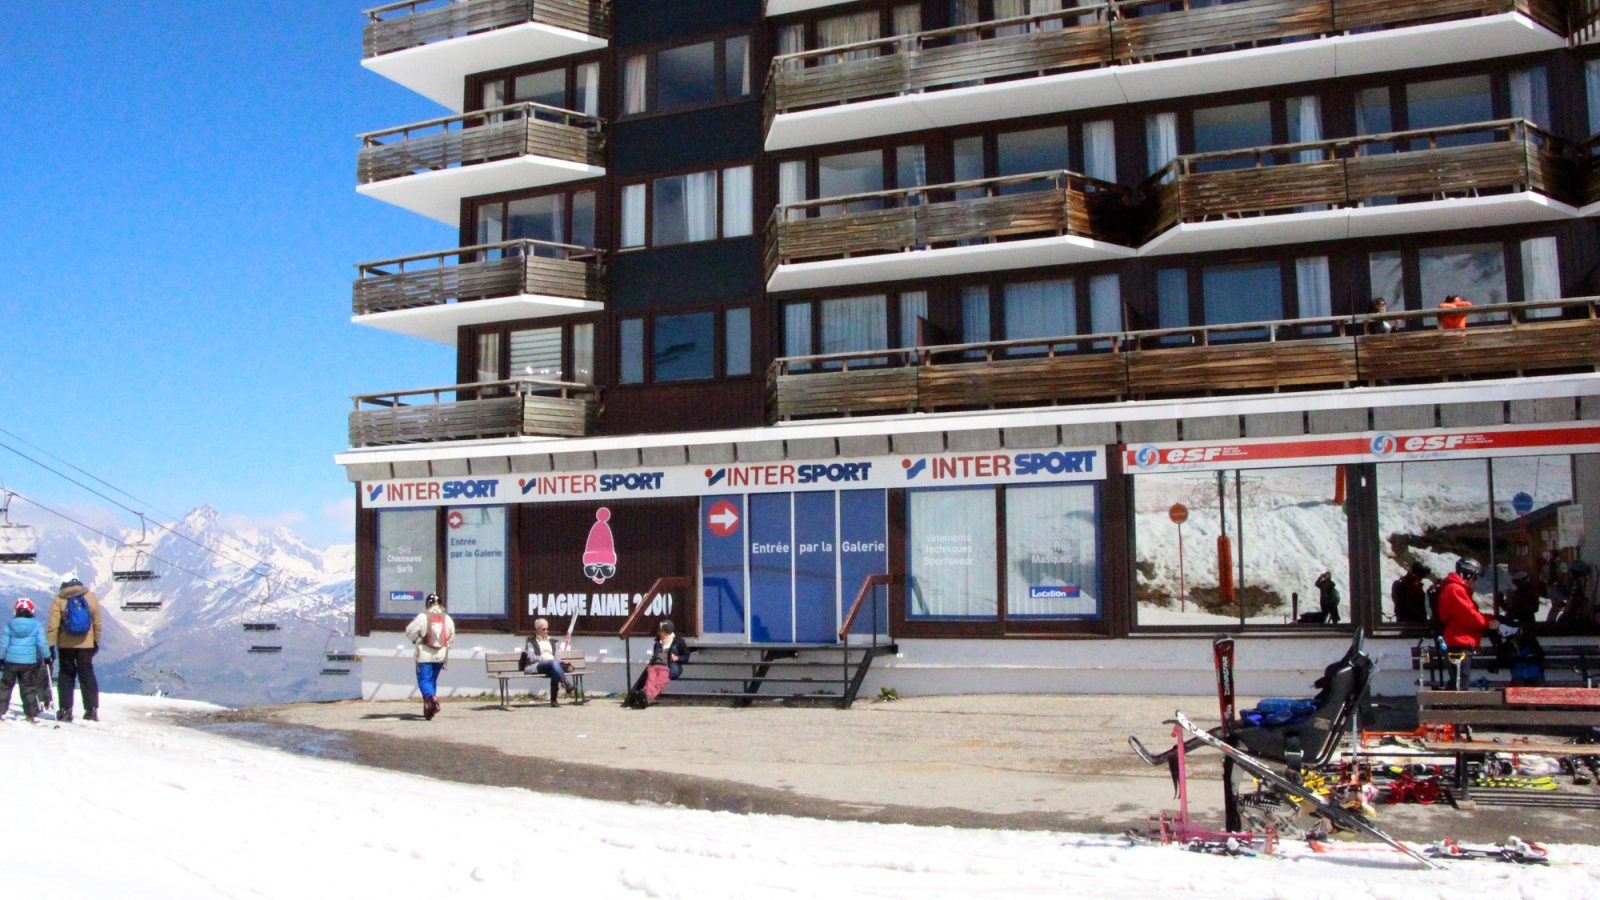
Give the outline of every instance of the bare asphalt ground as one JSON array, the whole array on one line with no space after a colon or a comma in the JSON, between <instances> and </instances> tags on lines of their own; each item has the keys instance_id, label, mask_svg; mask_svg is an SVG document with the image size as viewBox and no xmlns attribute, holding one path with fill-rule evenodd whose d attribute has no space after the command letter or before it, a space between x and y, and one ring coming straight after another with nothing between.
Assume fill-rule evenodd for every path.
<instances>
[{"instance_id":1,"label":"bare asphalt ground","mask_svg":"<svg viewBox=\"0 0 1600 900\"><path fill-rule=\"evenodd\" d=\"M825 708L662 706L636 712L609 698L557 708L523 699L507 711L483 700L450 700L431 723L420 717L420 702L307 704L231 711L191 722L201 727L294 750L462 782L510 786L609 800L671 804L697 808L912 824L1112 833L1143 826L1148 815L1176 807L1167 770L1149 768L1128 748L1127 737L1136 733L1153 752L1171 745L1170 727L1160 724L1180 708L1200 725L1216 725L1215 700L1201 697L1127 696L986 695L912 698L889 703L861 702L846 711ZM1592 844L1600 840L1600 810L1486 806L1470 812L1443 806L1379 806L1379 827L1404 840L1494 842L1514 834L1531 841ZM1212 826L1221 826L1220 756L1202 749L1190 755L1191 812ZM1561 780L1560 794L1594 793Z\"/></svg>"}]
</instances>

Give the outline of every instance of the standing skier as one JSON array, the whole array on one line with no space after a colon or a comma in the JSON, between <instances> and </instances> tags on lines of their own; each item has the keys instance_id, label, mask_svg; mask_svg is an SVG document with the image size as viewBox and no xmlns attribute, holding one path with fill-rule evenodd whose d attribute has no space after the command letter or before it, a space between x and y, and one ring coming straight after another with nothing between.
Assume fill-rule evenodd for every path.
<instances>
[{"instance_id":1,"label":"standing skier","mask_svg":"<svg viewBox=\"0 0 1600 900\"><path fill-rule=\"evenodd\" d=\"M429 594L425 604L425 610L417 615L406 628L405 634L416 646L417 683L423 699L425 720L430 720L441 710L437 699L437 680L448 659L449 646L455 634L454 620L446 613L444 603L437 594Z\"/></svg>"},{"instance_id":2,"label":"standing skier","mask_svg":"<svg viewBox=\"0 0 1600 900\"><path fill-rule=\"evenodd\" d=\"M34 604L26 598L17 600L14 606L14 617L0 633L0 656L3 660L3 670L0 674L0 718L8 712L14 683L20 683L24 714L30 723L35 722L40 710L40 695L48 690L46 677L49 653L49 647L44 630L34 616Z\"/></svg>"},{"instance_id":3,"label":"standing skier","mask_svg":"<svg viewBox=\"0 0 1600 900\"><path fill-rule=\"evenodd\" d=\"M71 722L75 683L81 684L85 721L97 721L98 685L93 663L100 641L102 619L99 599L75 577L63 582L50 607L47 634L48 643L56 649L59 661L57 721Z\"/></svg>"}]
</instances>

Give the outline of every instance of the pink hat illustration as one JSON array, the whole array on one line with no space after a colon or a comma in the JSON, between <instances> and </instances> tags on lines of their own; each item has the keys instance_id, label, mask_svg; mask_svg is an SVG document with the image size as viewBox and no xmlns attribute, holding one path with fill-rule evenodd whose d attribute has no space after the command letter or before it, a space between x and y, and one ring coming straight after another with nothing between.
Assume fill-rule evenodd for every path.
<instances>
[{"instance_id":1,"label":"pink hat illustration","mask_svg":"<svg viewBox=\"0 0 1600 900\"><path fill-rule=\"evenodd\" d=\"M596 522L591 526L582 560L584 567L584 574L597 584L602 584L615 574L617 559L612 532L608 524L611 514L610 509L602 507L596 511Z\"/></svg>"}]
</instances>

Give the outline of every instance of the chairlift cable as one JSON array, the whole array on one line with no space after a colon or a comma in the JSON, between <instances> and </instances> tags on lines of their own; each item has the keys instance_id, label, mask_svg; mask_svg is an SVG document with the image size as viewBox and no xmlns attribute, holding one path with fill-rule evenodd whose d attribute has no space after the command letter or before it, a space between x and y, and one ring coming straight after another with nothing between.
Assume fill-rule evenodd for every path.
<instances>
[{"instance_id":1,"label":"chairlift cable","mask_svg":"<svg viewBox=\"0 0 1600 900\"><path fill-rule=\"evenodd\" d=\"M0 441L0 449L4 449L25 459L116 506L123 510L140 516L143 524L143 514L100 492ZM151 522L155 527L191 543L208 553L244 569L250 570L254 568L240 563L238 559L225 554L221 549L206 544L176 529L158 522ZM132 498L138 502L145 503L129 493L116 487L70 463L16 436L0 427L0 432L7 434L74 469L124 495ZM241 550L229 549L245 558L277 571L286 576L290 575L277 565L267 560L261 559ZM320 598L292 588L286 588L288 593L310 600L316 600ZM128 545L120 538L92 528L89 529L123 546ZM158 508L151 504L146 503L146 507L175 520L182 518ZM27 501L37 506L44 507L32 500ZM150 559L158 559L151 554Z\"/></svg>"},{"instance_id":2,"label":"chairlift cable","mask_svg":"<svg viewBox=\"0 0 1600 900\"><path fill-rule=\"evenodd\" d=\"M116 541L113 536L58 510L40 503L26 496L9 490L8 495L22 500L39 509L91 532ZM249 600L254 600L253 595L221 583L171 561L152 554L150 558L222 590ZM331 634L346 636L342 630L328 627L291 611L282 610L285 616L296 619ZM326 599L319 598L296 591L297 595L315 599Z\"/></svg>"}]
</instances>

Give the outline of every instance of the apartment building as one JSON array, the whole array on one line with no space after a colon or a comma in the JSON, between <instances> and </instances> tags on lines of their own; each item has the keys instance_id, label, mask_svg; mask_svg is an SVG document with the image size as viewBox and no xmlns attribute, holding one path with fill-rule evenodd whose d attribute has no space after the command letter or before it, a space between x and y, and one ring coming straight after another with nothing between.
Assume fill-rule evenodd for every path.
<instances>
[{"instance_id":1,"label":"apartment building","mask_svg":"<svg viewBox=\"0 0 1600 900\"><path fill-rule=\"evenodd\" d=\"M620 690L630 669L623 624L669 618L705 652L707 679L674 690L783 697L847 692L1210 691L1210 636L1237 632L1243 689L1297 693L1360 631L1378 654L1384 693L1411 686L1410 650L1428 628L1394 607L1390 586L1416 564L1441 577L1464 555L1481 561L1480 607L1505 607L1518 571L1531 578L1548 633L1592 636L1600 527L1600 420L1596 134L1600 129L1600 58L1593 0L868 0L417 0L368 11L363 66L447 107L439 119L362 135L357 191L458 227L459 245L360 265L352 322L458 348L455 376L419 372L421 386L355 397L344 465L358 495L357 606L369 696L405 696L411 679L401 630L429 592L444 594L464 635L460 653L515 648L542 616L597 661L596 688ZM470 662L446 674L449 690L486 689Z\"/></svg>"}]
</instances>

